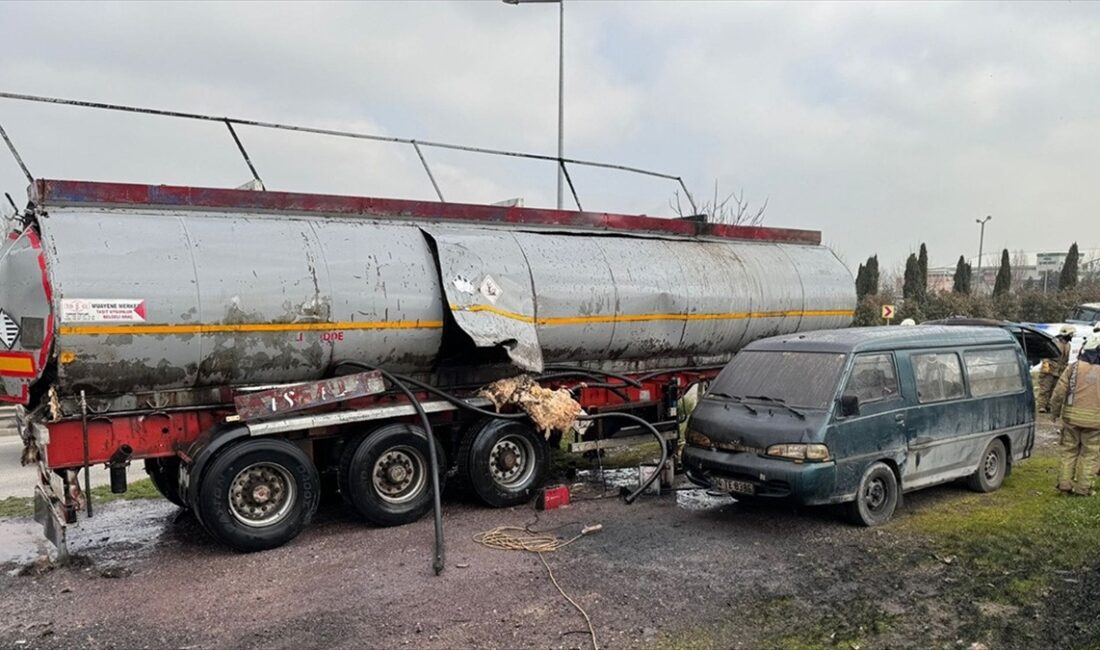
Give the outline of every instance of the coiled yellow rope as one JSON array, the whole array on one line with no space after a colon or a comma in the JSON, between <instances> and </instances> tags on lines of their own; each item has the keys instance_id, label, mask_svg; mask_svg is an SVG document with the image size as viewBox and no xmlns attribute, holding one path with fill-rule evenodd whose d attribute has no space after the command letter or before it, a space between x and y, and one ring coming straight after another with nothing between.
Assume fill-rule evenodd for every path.
<instances>
[{"instance_id":1,"label":"coiled yellow rope","mask_svg":"<svg viewBox=\"0 0 1100 650\"><path fill-rule=\"evenodd\" d=\"M556 551L579 539L584 533L579 534L572 538L567 540L545 533L532 532L522 527L508 526L501 526L488 531L476 534L473 539L478 543L488 547L503 550L518 550L539 553Z\"/></svg>"},{"instance_id":2,"label":"coiled yellow rope","mask_svg":"<svg viewBox=\"0 0 1100 650\"><path fill-rule=\"evenodd\" d=\"M510 526L503 526L474 535L474 541L487 547L502 550L515 550L536 553L546 569L551 581L560 593L583 617L587 625L594 650L600 650L594 627L587 612L561 588L543 554L556 551L591 533L601 530L602 525L586 526L580 533L570 539L564 539L545 533L533 532L525 528Z\"/></svg>"}]
</instances>

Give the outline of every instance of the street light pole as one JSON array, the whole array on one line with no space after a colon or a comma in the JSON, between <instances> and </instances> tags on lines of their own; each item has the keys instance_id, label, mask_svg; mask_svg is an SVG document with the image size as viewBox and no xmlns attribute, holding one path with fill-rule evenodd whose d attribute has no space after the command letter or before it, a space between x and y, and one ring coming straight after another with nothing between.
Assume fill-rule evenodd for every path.
<instances>
[{"instance_id":1,"label":"street light pole","mask_svg":"<svg viewBox=\"0 0 1100 650\"><path fill-rule=\"evenodd\" d=\"M556 175L557 182L556 189L556 207L560 210L563 206L564 174L561 161L564 157L564 4L564 0L503 0L504 3L514 5L533 3L557 3L559 7L559 52L558 107L557 155L558 161Z\"/></svg>"},{"instance_id":2,"label":"street light pole","mask_svg":"<svg viewBox=\"0 0 1100 650\"><path fill-rule=\"evenodd\" d=\"M563 173L561 160L564 156L564 4L564 0L558 0L559 8L559 73L558 96L558 142L557 153L559 161L557 167L557 209L563 209Z\"/></svg>"},{"instance_id":3,"label":"street light pole","mask_svg":"<svg viewBox=\"0 0 1100 650\"><path fill-rule=\"evenodd\" d=\"M988 215L985 219L976 219L975 222L981 225L980 235L979 252L977 264L978 268L978 275L983 285L984 285L984 276L982 272L982 260L984 244L984 230L986 223L992 219L992 216Z\"/></svg>"}]
</instances>

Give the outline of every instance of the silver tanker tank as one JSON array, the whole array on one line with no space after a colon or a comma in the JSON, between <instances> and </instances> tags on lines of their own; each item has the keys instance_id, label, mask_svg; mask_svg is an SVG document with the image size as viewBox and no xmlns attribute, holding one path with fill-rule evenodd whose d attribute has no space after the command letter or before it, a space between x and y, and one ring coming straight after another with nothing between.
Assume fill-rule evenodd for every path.
<instances>
[{"instance_id":1,"label":"silver tanker tank","mask_svg":"<svg viewBox=\"0 0 1100 650\"><path fill-rule=\"evenodd\" d=\"M686 221L588 213L278 193L38 180L32 191L34 215L21 232L12 232L0 251L0 328L7 351L0 349L1 398L25 404L38 389L52 384L61 395L155 395L131 402L134 409L201 400L193 395L222 386L312 380L332 372L334 362L351 358L402 372L431 373L446 359L478 363L477 348L494 349L518 368L536 371L551 363L587 363L607 369L637 369L721 362L751 340L770 335L848 326L856 302L851 274L814 232L715 226Z\"/></svg>"}]
</instances>

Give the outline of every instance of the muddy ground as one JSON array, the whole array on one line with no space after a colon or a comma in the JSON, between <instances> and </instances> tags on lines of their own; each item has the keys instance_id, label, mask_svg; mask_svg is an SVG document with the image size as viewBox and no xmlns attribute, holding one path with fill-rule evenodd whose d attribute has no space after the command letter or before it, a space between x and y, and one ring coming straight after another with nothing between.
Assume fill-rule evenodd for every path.
<instances>
[{"instance_id":1,"label":"muddy ground","mask_svg":"<svg viewBox=\"0 0 1100 650\"><path fill-rule=\"evenodd\" d=\"M391 648L591 648L583 619L556 591L536 554L488 549L472 541L476 533L504 525L546 528L574 524L555 532L569 536L584 524L602 524L603 530L545 557L560 585L590 614L601 647L859 648L880 647L1100 647L1100 554L1068 565L1013 567L1017 547L971 551L913 529L929 517L984 503L953 484L909 495L895 522L876 530L850 527L830 509L751 508L727 498L686 491L625 505L617 498L590 500L538 515L531 507L494 511L451 500L446 507L447 569L441 577L431 575L431 519L389 530L366 527L339 505L324 506L317 522L290 546L246 556L216 547L191 517L162 501L111 502L73 534L79 562L55 569L33 560L40 548L31 523L18 519L0 520L0 648L298 648L302 647ZM1044 565L1045 559L1023 555L1029 565ZM1029 479L1019 468L1010 481Z\"/></svg>"}]
</instances>

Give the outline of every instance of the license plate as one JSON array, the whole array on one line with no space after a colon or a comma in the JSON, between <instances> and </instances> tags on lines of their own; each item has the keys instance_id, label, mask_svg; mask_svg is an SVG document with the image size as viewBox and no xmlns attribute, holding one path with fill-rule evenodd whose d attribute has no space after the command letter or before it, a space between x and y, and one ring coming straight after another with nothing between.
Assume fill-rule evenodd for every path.
<instances>
[{"instance_id":1,"label":"license plate","mask_svg":"<svg viewBox=\"0 0 1100 650\"><path fill-rule=\"evenodd\" d=\"M715 486L721 490L727 492L743 494L749 495L753 495L755 491L755 486L749 482L716 477L714 480Z\"/></svg>"}]
</instances>

